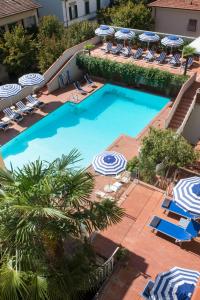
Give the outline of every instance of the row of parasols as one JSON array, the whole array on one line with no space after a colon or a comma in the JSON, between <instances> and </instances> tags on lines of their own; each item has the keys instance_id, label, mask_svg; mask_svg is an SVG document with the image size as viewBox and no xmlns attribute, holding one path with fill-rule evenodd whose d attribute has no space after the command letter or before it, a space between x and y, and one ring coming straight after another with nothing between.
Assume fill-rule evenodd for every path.
<instances>
[{"instance_id":1,"label":"row of parasols","mask_svg":"<svg viewBox=\"0 0 200 300\"><path fill-rule=\"evenodd\" d=\"M122 28L115 32L114 28L106 25L100 25L100 27L95 30L95 34L101 37L105 38L108 36L114 36L116 39L125 41L134 39L136 35L134 31L130 29L124 28ZM167 47L170 47L171 49L180 47L184 42L182 38L178 36L174 35L168 35L161 39L161 44ZM149 32L144 32L138 36L139 40L147 43L147 47L149 48L150 43L154 43L160 41L160 36L153 32L151 32L147 31Z\"/></svg>"},{"instance_id":2,"label":"row of parasols","mask_svg":"<svg viewBox=\"0 0 200 300\"><path fill-rule=\"evenodd\" d=\"M7 84L0 86L0 99L3 100L10 97L15 96L22 90L22 86L23 87L29 86L34 88L39 86L43 84L44 80L44 76L38 73L30 73L24 75L18 79L18 84L15 83L11 84Z\"/></svg>"},{"instance_id":3,"label":"row of parasols","mask_svg":"<svg viewBox=\"0 0 200 300\"><path fill-rule=\"evenodd\" d=\"M187 300L191 299L193 293L198 282L200 277L200 273L198 271L180 268L181 267L175 267L168 271L158 274L149 295L148 299L155 300L167 300L165 299L174 300L174 299L181 300ZM189 177L191 178L181 179L173 189L174 199L177 205L181 207L185 210L200 216L200 177ZM101 174L106 175L116 175L125 170L126 169L127 161L125 157L121 154L116 152L106 151L94 157L92 164L95 171Z\"/></svg>"}]
</instances>

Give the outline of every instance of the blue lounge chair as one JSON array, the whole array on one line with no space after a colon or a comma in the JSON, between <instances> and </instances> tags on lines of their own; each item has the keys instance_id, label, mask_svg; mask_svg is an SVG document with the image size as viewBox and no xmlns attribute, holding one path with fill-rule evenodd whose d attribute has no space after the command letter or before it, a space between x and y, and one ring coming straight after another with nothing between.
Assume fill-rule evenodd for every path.
<instances>
[{"instance_id":1,"label":"blue lounge chair","mask_svg":"<svg viewBox=\"0 0 200 300\"><path fill-rule=\"evenodd\" d=\"M154 281L150 280L149 280L146 285L144 289L141 294L141 297L146 300L150 300L151 298L150 299L151 295L151 291L154 285Z\"/></svg>"},{"instance_id":2,"label":"blue lounge chair","mask_svg":"<svg viewBox=\"0 0 200 300\"><path fill-rule=\"evenodd\" d=\"M141 58L143 53L143 49L142 48L138 48L137 50L132 57L134 59L140 59Z\"/></svg>"},{"instance_id":3,"label":"blue lounge chair","mask_svg":"<svg viewBox=\"0 0 200 300\"><path fill-rule=\"evenodd\" d=\"M24 114L32 114L34 111L33 107L27 106L21 101L20 101L16 103L17 109L18 107L18 112Z\"/></svg>"},{"instance_id":4,"label":"blue lounge chair","mask_svg":"<svg viewBox=\"0 0 200 300\"><path fill-rule=\"evenodd\" d=\"M179 206L172 200L166 199L164 199L162 204L161 207L166 211L168 211L180 216L183 217L190 219L196 219L200 218L200 216L198 215L196 215L184 210Z\"/></svg>"},{"instance_id":5,"label":"blue lounge chair","mask_svg":"<svg viewBox=\"0 0 200 300\"><path fill-rule=\"evenodd\" d=\"M174 241L179 243L183 242L190 241L192 240L193 236L182 227L172 223L168 221L163 219L156 216L155 215L149 224L149 227L154 228L152 229L163 234L176 240Z\"/></svg>"},{"instance_id":6,"label":"blue lounge chair","mask_svg":"<svg viewBox=\"0 0 200 300\"><path fill-rule=\"evenodd\" d=\"M125 57L129 57L132 53L132 50L130 46L123 48L120 53Z\"/></svg>"},{"instance_id":7,"label":"blue lounge chair","mask_svg":"<svg viewBox=\"0 0 200 300\"><path fill-rule=\"evenodd\" d=\"M149 62L154 60L155 58L154 51L150 50L148 50L146 56L145 54L144 60L148 61Z\"/></svg>"},{"instance_id":8,"label":"blue lounge chair","mask_svg":"<svg viewBox=\"0 0 200 300\"><path fill-rule=\"evenodd\" d=\"M98 87L96 85L89 76L90 75L86 74L85 73L84 78L89 86L94 87Z\"/></svg>"},{"instance_id":9,"label":"blue lounge chair","mask_svg":"<svg viewBox=\"0 0 200 300\"><path fill-rule=\"evenodd\" d=\"M44 102L39 100L31 95L28 95L26 98L28 102L27 105L34 108L40 108L44 106L45 104Z\"/></svg>"},{"instance_id":10,"label":"blue lounge chair","mask_svg":"<svg viewBox=\"0 0 200 300\"><path fill-rule=\"evenodd\" d=\"M7 117L12 121L14 121L18 123L19 122L23 120L23 116L20 114L11 110L11 108L5 108L3 111L6 117Z\"/></svg>"},{"instance_id":11,"label":"blue lounge chair","mask_svg":"<svg viewBox=\"0 0 200 300\"><path fill-rule=\"evenodd\" d=\"M193 57L189 57L188 62L187 69L188 69L192 66L194 61ZM181 65L181 68L185 68L186 62L182 62L184 63Z\"/></svg>"},{"instance_id":12,"label":"blue lounge chair","mask_svg":"<svg viewBox=\"0 0 200 300\"><path fill-rule=\"evenodd\" d=\"M88 92L84 90L81 86L79 82L80 81L75 81L74 83L74 87L75 87L77 91L83 95L86 95L87 93Z\"/></svg>"},{"instance_id":13,"label":"blue lounge chair","mask_svg":"<svg viewBox=\"0 0 200 300\"><path fill-rule=\"evenodd\" d=\"M111 52L111 53L116 55L120 53L123 48L123 45L121 44L116 44L118 45L114 48L112 48L110 52Z\"/></svg>"},{"instance_id":14,"label":"blue lounge chair","mask_svg":"<svg viewBox=\"0 0 200 300\"><path fill-rule=\"evenodd\" d=\"M199 236L200 227L200 223L198 223L198 222L194 220L190 220L189 222L188 220L188 224L186 228L185 226L185 230L194 237L194 238Z\"/></svg>"},{"instance_id":15,"label":"blue lounge chair","mask_svg":"<svg viewBox=\"0 0 200 300\"><path fill-rule=\"evenodd\" d=\"M181 57L180 54L179 55L178 53L174 55L169 62L169 64L173 66L174 67L175 67L181 64L180 57Z\"/></svg>"},{"instance_id":16,"label":"blue lounge chair","mask_svg":"<svg viewBox=\"0 0 200 300\"><path fill-rule=\"evenodd\" d=\"M167 52L162 52L156 59L156 60L159 64L163 64L165 62L167 54L165 53Z\"/></svg>"}]
</instances>

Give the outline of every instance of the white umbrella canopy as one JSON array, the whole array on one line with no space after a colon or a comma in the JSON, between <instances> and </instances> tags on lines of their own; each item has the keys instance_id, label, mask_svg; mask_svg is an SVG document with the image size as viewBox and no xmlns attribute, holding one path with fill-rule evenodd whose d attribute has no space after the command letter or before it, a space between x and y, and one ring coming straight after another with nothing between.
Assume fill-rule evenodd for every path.
<instances>
[{"instance_id":1,"label":"white umbrella canopy","mask_svg":"<svg viewBox=\"0 0 200 300\"><path fill-rule=\"evenodd\" d=\"M0 87L0 98L4 99L10 97L17 95L21 90L23 88L18 84L6 84L1 86Z\"/></svg>"},{"instance_id":2,"label":"white umbrella canopy","mask_svg":"<svg viewBox=\"0 0 200 300\"><path fill-rule=\"evenodd\" d=\"M38 73L28 73L30 74L26 74L22 76L18 79L18 83L23 86L32 86L39 85L44 82L44 76Z\"/></svg>"},{"instance_id":3,"label":"white umbrella canopy","mask_svg":"<svg viewBox=\"0 0 200 300\"><path fill-rule=\"evenodd\" d=\"M149 44L153 42L156 42L160 40L160 38L156 33L152 32L145 32L139 35L139 37L140 41L145 42L147 42L148 46L149 49Z\"/></svg>"},{"instance_id":4,"label":"white umbrella canopy","mask_svg":"<svg viewBox=\"0 0 200 300\"><path fill-rule=\"evenodd\" d=\"M135 36L134 30L133 32L132 30L125 28L123 28L119 30L115 33L115 38L120 40L124 40L124 44L125 46L125 41L128 40L130 40L134 38Z\"/></svg>"},{"instance_id":5,"label":"white umbrella canopy","mask_svg":"<svg viewBox=\"0 0 200 300\"><path fill-rule=\"evenodd\" d=\"M105 25L100 25L100 27L95 30L95 34L98 36L104 37L108 36L112 36L114 33L114 29L112 27Z\"/></svg>"},{"instance_id":6,"label":"white umbrella canopy","mask_svg":"<svg viewBox=\"0 0 200 300\"><path fill-rule=\"evenodd\" d=\"M195 49L195 53L198 55L200 55L200 37L198 37L198 38L191 42L188 46L189 46Z\"/></svg>"},{"instance_id":7,"label":"white umbrella canopy","mask_svg":"<svg viewBox=\"0 0 200 300\"><path fill-rule=\"evenodd\" d=\"M177 48L182 45L183 45L184 42L183 39L178 36L174 35L170 35L165 37L161 40L161 44L167 47L170 47L171 48L171 52L173 48Z\"/></svg>"}]
</instances>

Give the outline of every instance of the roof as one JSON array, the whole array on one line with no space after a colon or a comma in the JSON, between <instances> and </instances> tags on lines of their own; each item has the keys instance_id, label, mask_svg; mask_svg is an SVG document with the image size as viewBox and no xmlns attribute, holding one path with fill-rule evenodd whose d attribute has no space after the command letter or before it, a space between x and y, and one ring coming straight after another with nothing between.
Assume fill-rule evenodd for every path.
<instances>
[{"instance_id":1,"label":"roof","mask_svg":"<svg viewBox=\"0 0 200 300\"><path fill-rule=\"evenodd\" d=\"M17 14L34 9L41 7L42 6L36 3L31 0L0 0L0 18L8 17L8 16Z\"/></svg>"},{"instance_id":2,"label":"roof","mask_svg":"<svg viewBox=\"0 0 200 300\"><path fill-rule=\"evenodd\" d=\"M200 11L200 0L157 0L147 5L150 7L159 7L163 8L180 9L191 10Z\"/></svg>"}]
</instances>

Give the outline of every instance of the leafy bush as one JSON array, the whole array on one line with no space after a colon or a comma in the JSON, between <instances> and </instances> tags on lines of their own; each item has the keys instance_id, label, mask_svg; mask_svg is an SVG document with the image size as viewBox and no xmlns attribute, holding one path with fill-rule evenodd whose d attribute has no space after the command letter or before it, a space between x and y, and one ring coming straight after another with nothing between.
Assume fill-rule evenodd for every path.
<instances>
[{"instance_id":1,"label":"leafy bush","mask_svg":"<svg viewBox=\"0 0 200 300\"><path fill-rule=\"evenodd\" d=\"M148 182L152 182L156 174L156 166L162 162L164 174L171 168L183 167L194 162L197 158L197 154L189 143L185 140L183 136L178 135L173 131L169 129L163 130L151 128L148 136L144 137L139 158L140 158L140 162L139 169L143 180Z\"/></svg>"},{"instance_id":2,"label":"leafy bush","mask_svg":"<svg viewBox=\"0 0 200 300\"><path fill-rule=\"evenodd\" d=\"M132 173L139 168L139 161L138 157L136 157L132 158L132 159L128 161L126 168L126 170L130 171Z\"/></svg>"},{"instance_id":3,"label":"leafy bush","mask_svg":"<svg viewBox=\"0 0 200 300\"><path fill-rule=\"evenodd\" d=\"M84 54L80 54L77 58L77 65L82 69L86 71L92 75L102 77L109 80L114 81L122 82L128 85L136 85L140 84L165 94L176 95L183 84L186 81L187 77L182 75L177 75L170 73L166 71L162 71L156 68L147 68L138 66L133 63L120 63L106 59L99 58L90 56Z\"/></svg>"}]
</instances>

